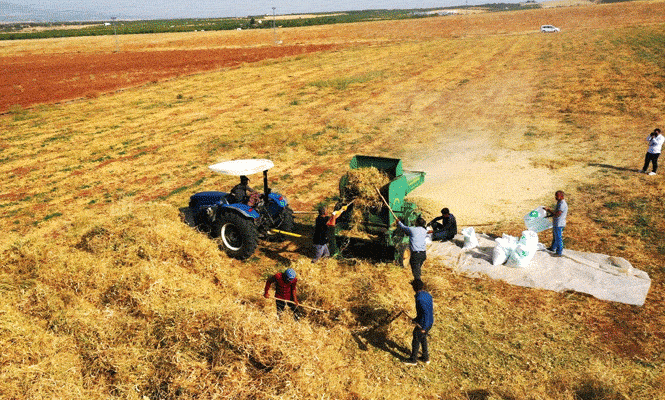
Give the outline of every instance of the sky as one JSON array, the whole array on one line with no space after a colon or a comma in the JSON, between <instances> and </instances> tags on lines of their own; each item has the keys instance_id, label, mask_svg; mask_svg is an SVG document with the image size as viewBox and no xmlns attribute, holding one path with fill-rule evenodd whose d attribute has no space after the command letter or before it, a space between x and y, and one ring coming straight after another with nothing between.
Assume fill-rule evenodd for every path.
<instances>
[{"instance_id":1,"label":"sky","mask_svg":"<svg viewBox=\"0 0 665 400\"><path fill-rule=\"evenodd\" d=\"M339 0L335 1L325 0L140 0L4 0L1 2L21 6L26 6L39 11L68 12L91 12L102 17L116 16L120 19L135 19L206 18L272 15L274 6L276 15L287 14L300 14L314 12L324 12L371 9L399 9L432 8L505 2L516 3L520 0L361 0Z\"/></svg>"}]
</instances>

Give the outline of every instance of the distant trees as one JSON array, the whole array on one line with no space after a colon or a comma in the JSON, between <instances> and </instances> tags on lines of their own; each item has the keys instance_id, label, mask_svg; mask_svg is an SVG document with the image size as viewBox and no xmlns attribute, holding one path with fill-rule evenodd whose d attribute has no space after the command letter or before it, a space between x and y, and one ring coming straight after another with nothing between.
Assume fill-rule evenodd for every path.
<instances>
[{"instance_id":1,"label":"distant trees","mask_svg":"<svg viewBox=\"0 0 665 400\"><path fill-rule=\"evenodd\" d=\"M239 28L272 29L272 24L258 24L256 18L251 16L246 18L222 18L200 19L123 21L117 21L115 26L118 35L131 34L177 32L228 30L235 30ZM28 30L24 28L37 27L52 27L54 23L32 23L0 24L0 40L31 39L65 37L110 35L114 34L113 26L105 24L102 20L92 22L74 22L63 25L57 29ZM293 18L280 20L280 26L285 28L369 21L426 18L437 16L427 13L428 9L410 10L372 10L350 11L333 14L317 14L304 17L293 16ZM479 7L489 11L501 11L534 8L540 7L536 2L525 5L510 3L489 4L473 7ZM598 0L602 2L612 2L624 0ZM87 25L70 29L66 26ZM461 9L468 8L463 6L447 8Z\"/></svg>"}]
</instances>

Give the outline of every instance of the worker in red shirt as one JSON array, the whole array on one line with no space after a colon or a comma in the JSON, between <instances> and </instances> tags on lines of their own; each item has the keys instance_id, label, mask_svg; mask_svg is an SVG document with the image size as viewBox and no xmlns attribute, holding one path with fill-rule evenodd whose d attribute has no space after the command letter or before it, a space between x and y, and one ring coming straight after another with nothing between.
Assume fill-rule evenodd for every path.
<instances>
[{"instance_id":1,"label":"worker in red shirt","mask_svg":"<svg viewBox=\"0 0 665 400\"><path fill-rule=\"evenodd\" d=\"M264 294L264 298L270 298L269 293L270 286L274 283L275 285L275 291L276 307L279 316L287 304L291 308L294 313L294 317L298 320L298 315L296 311L299 304L297 297L297 283L296 272L291 268L289 268L282 273L278 273L268 278L265 285Z\"/></svg>"}]
</instances>

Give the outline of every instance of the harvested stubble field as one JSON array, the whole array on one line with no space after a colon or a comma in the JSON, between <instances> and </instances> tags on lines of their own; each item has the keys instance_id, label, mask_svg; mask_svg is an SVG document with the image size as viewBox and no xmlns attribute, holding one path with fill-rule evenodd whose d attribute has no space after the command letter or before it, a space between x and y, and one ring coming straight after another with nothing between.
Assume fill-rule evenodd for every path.
<instances>
[{"instance_id":1,"label":"harvested stubble field","mask_svg":"<svg viewBox=\"0 0 665 400\"><path fill-rule=\"evenodd\" d=\"M76 101L49 105L64 98L20 101L0 118L2 262L0 269L0 393L6 398L248 398L641 399L661 398L665 387L665 319L663 311L665 205L663 176L648 177L634 172L641 165L647 133L664 122L665 86L665 2L627 3L285 30L278 32L285 46L331 46L292 56L232 65L216 59L211 65L155 75L154 66L134 70L146 77L114 83L91 97L85 84L71 94ZM436 323L431 335L432 365L407 368L400 361L410 347L411 326L402 318L383 329L362 333L393 310L403 308L414 314L408 271L384 263L351 259L310 264L308 240L267 244L247 263L232 260L220 253L212 241L181 223L178 211L193 192L230 187L236 181L211 174L206 166L225 159L263 157L276 161L270 173L273 186L289 197L295 210L307 210L335 195L337 182L354 153L401 157L407 166L428 171L425 185L412 193L430 214L449 204L461 224L489 222L488 233L519 235L521 215L538 203L551 204L554 189L566 190L571 211L565 234L568 247L625 257L652 277L652 288L643 308L605 302L578 294L529 290L483 279L460 277L432 259L425 264L424 277L435 300ZM194 33L120 38L121 52L148 54L245 49L250 54L270 50L271 32ZM115 44L110 37L0 43L1 58L44 56L43 60L112 55ZM261 298L265 277L290 265L299 273L301 302L330 312L310 314L298 323L287 317L277 323L273 304ZM560 35L542 35L536 29L547 22L562 27ZM25 81L49 93L49 81ZM307 220L302 220L298 230L308 234Z\"/></svg>"}]
</instances>

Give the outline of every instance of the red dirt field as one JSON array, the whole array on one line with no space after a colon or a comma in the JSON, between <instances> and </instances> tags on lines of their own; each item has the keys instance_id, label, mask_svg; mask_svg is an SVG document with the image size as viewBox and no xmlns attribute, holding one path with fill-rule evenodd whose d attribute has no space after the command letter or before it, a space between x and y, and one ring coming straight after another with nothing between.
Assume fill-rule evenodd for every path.
<instances>
[{"instance_id":1,"label":"red dirt field","mask_svg":"<svg viewBox=\"0 0 665 400\"><path fill-rule=\"evenodd\" d=\"M234 67L240 64L354 46L409 40L428 40L442 37L459 38L478 35L539 34L538 27L545 22L565 27L566 31L596 29L600 26L631 26L637 18L644 24L659 24L665 16L663 0L648 2L632 2L598 6L570 7L502 13L483 13L478 15L317 26L280 30L280 38L294 45L260 46L273 40L273 32L265 30L244 31L240 34L234 31L226 31L192 34L179 34L131 35L122 42L123 51L114 54L111 49L118 43L105 37L70 38L63 40L31 40L0 44L0 113L6 112L14 106L28 107L36 104L55 103L66 100L95 96L120 89L198 72Z\"/></svg>"},{"instance_id":2,"label":"red dirt field","mask_svg":"<svg viewBox=\"0 0 665 400\"><path fill-rule=\"evenodd\" d=\"M95 54L87 53L49 54L36 54L0 57L0 68L3 72L0 78L0 113L6 112L15 106L28 107L37 104L51 103L84 97L94 97L100 94L149 82L205 71L232 67L242 64L334 49L341 47L332 43L318 45L300 45L200 50L183 50L128 52Z\"/></svg>"}]
</instances>

